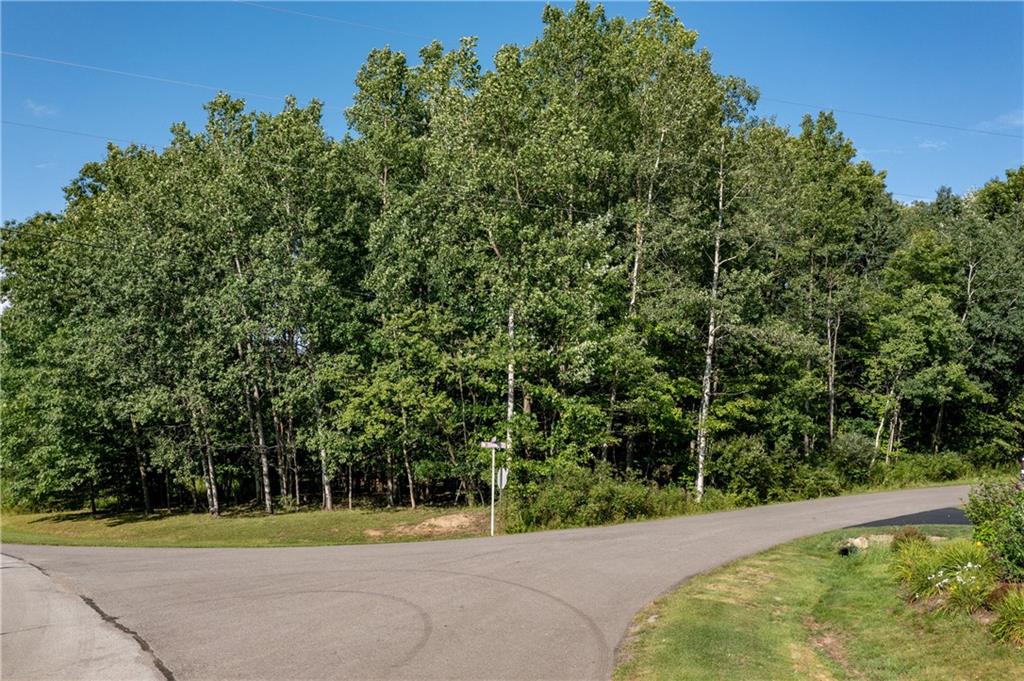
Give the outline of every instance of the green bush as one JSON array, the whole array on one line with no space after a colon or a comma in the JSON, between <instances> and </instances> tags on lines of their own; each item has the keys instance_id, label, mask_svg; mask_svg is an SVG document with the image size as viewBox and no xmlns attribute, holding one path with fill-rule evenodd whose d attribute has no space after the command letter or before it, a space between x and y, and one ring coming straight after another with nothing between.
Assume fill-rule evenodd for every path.
<instances>
[{"instance_id":1,"label":"green bush","mask_svg":"<svg viewBox=\"0 0 1024 681\"><path fill-rule=\"evenodd\" d=\"M982 544L965 539L951 540L937 548L938 568L931 578L932 586L932 593L944 596L943 608L951 611L972 612L983 606L995 585L996 569L992 561L990 553Z\"/></svg>"},{"instance_id":2,"label":"green bush","mask_svg":"<svg viewBox=\"0 0 1024 681\"><path fill-rule=\"evenodd\" d=\"M685 513L698 509L716 510L723 505L717 492L707 490L703 504L699 505L684 488L672 485L661 488L634 478L617 478L609 465L601 461L593 470L571 463L564 463L545 469L526 470L506 491L504 510L507 530L514 532L538 529L594 525Z\"/></svg>"},{"instance_id":3,"label":"green bush","mask_svg":"<svg viewBox=\"0 0 1024 681\"><path fill-rule=\"evenodd\" d=\"M703 497L699 505L699 510L706 512L710 512L734 509L740 505L739 500L733 495L721 491L715 488L705 488Z\"/></svg>"},{"instance_id":4,"label":"green bush","mask_svg":"<svg viewBox=\"0 0 1024 681\"><path fill-rule=\"evenodd\" d=\"M991 628L992 633L998 640L1018 646L1024 646L1024 591L1017 589L1008 592L1005 596L995 607L997 618Z\"/></svg>"},{"instance_id":5,"label":"green bush","mask_svg":"<svg viewBox=\"0 0 1024 681\"><path fill-rule=\"evenodd\" d=\"M864 433L843 431L838 433L829 450L828 458L832 468L847 486L864 484L870 482L872 461L876 459L877 453L872 438Z\"/></svg>"},{"instance_id":6,"label":"green bush","mask_svg":"<svg viewBox=\"0 0 1024 681\"><path fill-rule=\"evenodd\" d=\"M753 505L770 501L788 500L793 497L792 489L798 468L798 458L780 446L770 452L766 450L763 439L755 436L737 436L723 441L716 448L716 453L712 463L712 473L716 482L735 498L742 505Z\"/></svg>"},{"instance_id":7,"label":"green bush","mask_svg":"<svg viewBox=\"0 0 1024 681\"><path fill-rule=\"evenodd\" d=\"M891 546L891 551L898 553L904 549L906 545L913 543L924 543L929 542L927 538L916 526L907 526L899 528L894 534Z\"/></svg>"},{"instance_id":8,"label":"green bush","mask_svg":"<svg viewBox=\"0 0 1024 681\"><path fill-rule=\"evenodd\" d=\"M996 563L1005 578L1015 581L1024 581L1024 490L1011 483L987 482L972 488L964 512L975 526L974 538L986 546L995 556Z\"/></svg>"},{"instance_id":9,"label":"green bush","mask_svg":"<svg viewBox=\"0 0 1024 681\"><path fill-rule=\"evenodd\" d=\"M939 554L929 542L907 542L901 546L892 563L892 568L897 578L907 589L911 598L915 600L932 595L934 587L933 577L940 568L940 561Z\"/></svg>"},{"instance_id":10,"label":"green bush","mask_svg":"<svg viewBox=\"0 0 1024 681\"><path fill-rule=\"evenodd\" d=\"M999 518L1005 508L1012 504L1017 491L1014 483L1001 481L986 481L971 488L964 509L965 514L976 527L994 521Z\"/></svg>"},{"instance_id":11,"label":"green bush","mask_svg":"<svg viewBox=\"0 0 1024 681\"><path fill-rule=\"evenodd\" d=\"M798 471L794 484L794 490L800 498L815 498L840 495L844 490L843 482L833 470L826 468L816 468L808 466L802 466Z\"/></svg>"},{"instance_id":12,"label":"green bush","mask_svg":"<svg viewBox=\"0 0 1024 681\"><path fill-rule=\"evenodd\" d=\"M891 486L902 486L919 483L952 481L967 475L971 472L970 464L959 455L951 453L942 453L938 454L905 454L900 456L887 467L882 467L883 478L881 482Z\"/></svg>"},{"instance_id":13,"label":"green bush","mask_svg":"<svg viewBox=\"0 0 1024 681\"><path fill-rule=\"evenodd\" d=\"M1024 491L1017 493L1013 503L1005 508L1000 516L992 525L992 539L988 544L996 555L998 563L1005 577L1014 581L1024 581Z\"/></svg>"},{"instance_id":14,"label":"green bush","mask_svg":"<svg viewBox=\"0 0 1024 681\"><path fill-rule=\"evenodd\" d=\"M996 569L986 548L973 541L964 539L952 540L936 547L929 542L914 539L899 542L892 568L897 577L906 586L913 600L937 597L941 599L941 608L953 611L971 612L983 606L995 586Z\"/></svg>"}]
</instances>

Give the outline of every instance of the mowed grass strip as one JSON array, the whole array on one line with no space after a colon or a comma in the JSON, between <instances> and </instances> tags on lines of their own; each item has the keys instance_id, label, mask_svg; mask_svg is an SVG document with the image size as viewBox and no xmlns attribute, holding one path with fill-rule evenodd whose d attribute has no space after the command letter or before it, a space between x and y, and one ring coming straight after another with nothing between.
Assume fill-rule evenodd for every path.
<instances>
[{"instance_id":1,"label":"mowed grass strip","mask_svg":"<svg viewBox=\"0 0 1024 681\"><path fill-rule=\"evenodd\" d=\"M486 510L459 508L422 507L414 510L408 509L383 510L371 509L340 510L329 512L314 510L279 513L269 516L258 513L231 513L215 518L203 513L181 514L114 514L93 516L87 512L0 515L0 540L4 543L152 547L255 547L324 545L410 541L481 536L488 530Z\"/></svg>"},{"instance_id":2,"label":"mowed grass strip","mask_svg":"<svg viewBox=\"0 0 1024 681\"><path fill-rule=\"evenodd\" d=\"M904 602L888 569L890 547L876 546L847 558L835 551L840 538L891 532L883 527L835 532L790 543L698 577L653 604L636 618L632 631L620 651L614 681L701 680L781 681L788 680L979 680L1024 678L1024 652L993 641L987 629L971 617L925 612ZM966 528L926 527L926 533L944 536L968 535Z\"/></svg>"}]
</instances>

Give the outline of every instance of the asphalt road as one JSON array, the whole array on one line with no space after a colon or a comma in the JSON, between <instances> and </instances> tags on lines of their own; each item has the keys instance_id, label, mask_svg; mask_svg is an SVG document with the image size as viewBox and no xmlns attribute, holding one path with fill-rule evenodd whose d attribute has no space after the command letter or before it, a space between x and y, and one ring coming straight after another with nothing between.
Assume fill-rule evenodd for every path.
<instances>
[{"instance_id":1,"label":"asphalt road","mask_svg":"<svg viewBox=\"0 0 1024 681\"><path fill-rule=\"evenodd\" d=\"M786 541L822 531L942 509L935 517L943 517L966 496L966 487L944 487L815 500L735 511L605 527L464 540L364 546L266 549L132 549L3 545L3 553L29 562L36 570L15 562L3 571L2 678L108 679L110 666L148 660L148 671L173 679L607 679L613 669L615 650L636 611L681 581L732 560ZM52 590L76 592L84 615L91 611L93 626L120 640L120 646L92 649L100 634L68 628L49 637L14 633L7 624L61 627L48 616L18 612L32 606L23 581L9 576L31 574L51 582ZM73 657L78 667L58 666Z\"/></svg>"}]
</instances>

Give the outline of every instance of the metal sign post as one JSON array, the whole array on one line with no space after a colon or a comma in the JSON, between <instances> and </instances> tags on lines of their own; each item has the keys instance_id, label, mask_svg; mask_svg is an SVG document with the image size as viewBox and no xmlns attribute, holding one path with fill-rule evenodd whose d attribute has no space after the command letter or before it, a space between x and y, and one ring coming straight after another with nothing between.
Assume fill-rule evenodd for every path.
<instances>
[{"instance_id":1,"label":"metal sign post","mask_svg":"<svg viewBox=\"0 0 1024 681\"><path fill-rule=\"evenodd\" d=\"M490 516L490 535L493 537L495 533L495 497L496 475L496 450L500 449L504 450L509 448L506 442L498 442L495 436L490 442L485 441L480 443L480 447L491 450L491 483ZM501 488L503 489L507 480L507 468L502 468L502 475Z\"/></svg>"}]
</instances>

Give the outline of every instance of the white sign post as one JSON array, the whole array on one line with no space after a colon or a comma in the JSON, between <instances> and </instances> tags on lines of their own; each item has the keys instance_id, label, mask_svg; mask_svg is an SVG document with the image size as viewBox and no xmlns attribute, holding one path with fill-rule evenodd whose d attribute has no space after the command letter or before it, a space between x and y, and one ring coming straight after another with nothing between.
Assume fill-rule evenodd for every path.
<instances>
[{"instance_id":1,"label":"white sign post","mask_svg":"<svg viewBox=\"0 0 1024 681\"><path fill-rule=\"evenodd\" d=\"M506 442L498 442L495 436L491 441L485 441L480 443L480 447L491 450L491 482L490 527L490 535L494 537L495 531L495 498L496 476L496 450L501 449L503 450L509 448ZM507 477L508 469L503 467L500 487L502 490L507 482Z\"/></svg>"}]
</instances>

